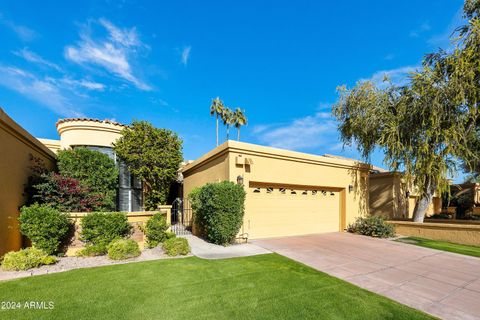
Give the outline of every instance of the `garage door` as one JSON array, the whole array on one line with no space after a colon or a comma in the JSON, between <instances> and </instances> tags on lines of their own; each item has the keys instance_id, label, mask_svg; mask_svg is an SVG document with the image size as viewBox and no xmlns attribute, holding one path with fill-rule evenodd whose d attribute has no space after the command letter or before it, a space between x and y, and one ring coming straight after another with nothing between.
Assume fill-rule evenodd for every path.
<instances>
[{"instance_id":1,"label":"garage door","mask_svg":"<svg viewBox=\"0 0 480 320\"><path fill-rule=\"evenodd\" d=\"M339 231L340 227L340 198L338 190L331 190L319 188L293 188L278 186L274 187L250 185L248 190L246 212L244 230L248 233L250 238L260 238L286 236L333 232Z\"/></svg>"}]
</instances>

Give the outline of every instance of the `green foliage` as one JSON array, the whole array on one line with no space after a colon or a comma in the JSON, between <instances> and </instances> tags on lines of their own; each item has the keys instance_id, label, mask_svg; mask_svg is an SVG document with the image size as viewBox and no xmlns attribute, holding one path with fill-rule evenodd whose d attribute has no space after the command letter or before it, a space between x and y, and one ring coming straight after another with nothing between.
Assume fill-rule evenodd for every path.
<instances>
[{"instance_id":1,"label":"green foliage","mask_svg":"<svg viewBox=\"0 0 480 320\"><path fill-rule=\"evenodd\" d=\"M59 172L61 175L77 179L83 186L87 187L92 194L98 196L100 204L93 209L96 211L107 211L115 210L116 202L116 192L119 173L114 161L107 155L98 151L90 150L86 148L77 148L66 150L60 150L57 155Z\"/></svg>"},{"instance_id":2,"label":"green foliage","mask_svg":"<svg viewBox=\"0 0 480 320\"><path fill-rule=\"evenodd\" d=\"M168 239L169 235L167 233L168 225L164 216L162 213L155 213L147 222L144 229L145 236L147 237L147 243L148 247L152 248L157 246L158 244L163 242Z\"/></svg>"},{"instance_id":3,"label":"green foliage","mask_svg":"<svg viewBox=\"0 0 480 320\"><path fill-rule=\"evenodd\" d=\"M111 242L108 246L108 257L113 260L122 260L136 257L141 254L138 244L134 240L130 239L118 239Z\"/></svg>"},{"instance_id":4,"label":"green foliage","mask_svg":"<svg viewBox=\"0 0 480 320\"><path fill-rule=\"evenodd\" d=\"M92 194L88 188L84 186L76 179L64 176L53 172L41 174L39 183L33 186L34 191L33 200L35 203L44 204L63 212L77 212L92 211L100 205L100 196L98 195Z\"/></svg>"},{"instance_id":5,"label":"green foliage","mask_svg":"<svg viewBox=\"0 0 480 320\"><path fill-rule=\"evenodd\" d=\"M35 204L31 206L25 206L21 208L21 213L19 217L20 227L20 232L31 240L33 246L44 251L48 254L53 254L58 252L62 243L68 235L71 224L67 215L51 207L44 205Z\"/></svg>"},{"instance_id":6,"label":"green foliage","mask_svg":"<svg viewBox=\"0 0 480 320\"><path fill-rule=\"evenodd\" d=\"M465 14L469 18L468 25L461 29L453 51L441 51L427 56L421 69L411 73L405 84L395 85L387 81L382 84L376 84L370 81L359 82L354 88L348 89L344 86L339 88L340 98L332 112L340 123L339 128L344 143L348 145L355 144L367 160L376 146L385 153L385 162L391 169L404 171L407 183L411 183L419 189L420 198L414 213L414 221L422 221L435 191L445 192L449 185L447 177L453 176L457 168L455 159L464 159L468 164L479 158L469 146L472 141L478 140L479 135L476 128L478 121L478 102L480 98L479 82L480 74L480 22L478 18L479 1L466 1Z\"/></svg>"},{"instance_id":7,"label":"green foliage","mask_svg":"<svg viewBox=\"0 0 480 320\"><path fill-rule=\"evenodd\" d=\"M107 244L103 243L99 243L97 244L88 244L82 249L76 252L76 256L83 257L89 257L105 255L107 252Z\"/></svg>"},{"instance_id":8,"label":"green foliage","mask_svg":"<svg viewBox=\"0 0 480 320\"><path fill-rule=\"evenodd\" d=\"M372 216L365 218L361 217L357 218L355 222L347 227L347 231L353 233L374 237L382 238L386 238L395 236L395 229L394 225L386 223L384 218L377 216Z\"/></svg>"},{"instance_id":9,"label":"green foliage","mask_svg":"<svg viewBox=\"0 0 480 320\"><path fill-rule=\"evenodd\" d=\"M183 255L187 255L190 251L191 250L187 239L183 238L172 238L163 242L163 248L165 251L167 255L172 256Z\"/></svg>"},{"instance_id":10,"label":"green foliage","mask_svg":"<svg viewBox=\"0 0 480 320\"><path fill-rule=\"evenodd\" d=\"M56 263L58 261L56 257L47 255L47 253L40 249L31 247L33 248L28 248L17 251L13 251L6 254L3 258L2 265L2 269L6 271L15 271L26 270L38 267L42 265L48 265Z\"/></svg>"},{"instance_id":11,"label":"green foliage","mask_svg":"<svg viewBox=\"0 0 480 320\"><path fill-rule=\"evenodd\" d=\"M197 191L190 195L191 199L193 196L192 206L195 217L195 222L208 242L223 245L231 243L235 238L243 222L244 210L244 203L246 194L243 187L228 181L206 184Z\"/></svg>"},{"instance_id":12,"label":"green foliage","mask_svg":"<svg viewBox=\"0 0 480 320\"><path fill-rule=\"evenodd\" d=\"M125 213L117 212L105 213L101 212L89 213L81 219L81 240L88 244L99 245L103 245L105 246L115 239L128 237L131 233L132 227L129 223Z\"/></svg>"},{"instance_id":13,"label":"green foliage","mask_svg":"<svg viewBox=\"0 0 480 320\"><path fill-rule=\"evenodd\" d=\"M237 139L239 142L240 138L240 130L242 126L247 125L247 119L244 112L240 108L236 108L233 115L233 123L235 127L237 130Z\"/></svg>"},{"instance_id":14,"label":"green foliage","mask_svg":"<svg viewBox=\"0 0 480 320\"><path fill-rule=\"evenodd\" d=\"M177 178L179 166L182 160L182 140L173 132L169 130L156 128L146 121L134 121L130 127L123 130L121 138L117 140L114 146L115 152L125 163L132 174L142 180L145 185L145 206L147 210L155 210L157 206L166 202L171 183Z\"/></svg>"}]
</instances>

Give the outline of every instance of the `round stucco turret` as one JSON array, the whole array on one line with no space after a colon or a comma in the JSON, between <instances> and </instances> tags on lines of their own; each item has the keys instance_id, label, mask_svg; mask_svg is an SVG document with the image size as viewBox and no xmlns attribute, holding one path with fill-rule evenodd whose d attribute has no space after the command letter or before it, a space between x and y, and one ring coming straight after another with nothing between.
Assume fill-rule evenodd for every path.
<instances>
[{"instance_id":1,"label":"round stucco turret","mask_svg":"<svg viewBox=\"0 0 480 320\"><path fill-rule=\"evenodd\" d=\"M58 133L60 136L60 149L67 149L73 146L94 146L111 147L114 142L121 136L121 131L128 126L109 120L102 120L86 118L70 118L59 120L56 125Z\"/></svg>"}]
</instances>

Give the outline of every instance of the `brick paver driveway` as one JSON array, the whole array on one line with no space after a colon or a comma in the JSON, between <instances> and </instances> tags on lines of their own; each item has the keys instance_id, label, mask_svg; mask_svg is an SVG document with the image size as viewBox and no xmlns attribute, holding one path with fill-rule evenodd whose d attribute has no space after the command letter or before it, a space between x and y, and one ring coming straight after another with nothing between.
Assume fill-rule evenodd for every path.
<instances>
[{"instance_id":1,"label":"brick paver driveway","mask_svg":"<svg viewBox=\"0 0 480 320\"><path fill-rule=\"evenodd\" d=\"M444 319L480 319L480 259L381 239L377 239L345 233L330 233L315 235L256 240L254 243L265 248L352 283L358 286L385 296L402 303Z\"/></svg>"}]
</instances>

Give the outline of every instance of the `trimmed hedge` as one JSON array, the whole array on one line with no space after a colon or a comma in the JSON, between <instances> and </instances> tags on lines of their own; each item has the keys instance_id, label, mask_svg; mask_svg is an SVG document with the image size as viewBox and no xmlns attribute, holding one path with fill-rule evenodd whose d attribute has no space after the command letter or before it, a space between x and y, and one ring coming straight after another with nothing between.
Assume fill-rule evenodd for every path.
<instances>
[{"instance_id":1,"label":"trimmed hedge","mask_svg":"<svg viewBox=\"0 0 480 320\"><path fill-rule=\"evenodd\" d=\"M395 226L391 224L386 223L385 219L381 217L377 216L372 216L365 218L362 217L357 218L355 222L347 227L347 231L353 233L374 237L385 238L391 237L395 236Z\"/></svg>"},{"instance_id":2,"label":"trimmed hedge","mask_svg":"<svg viewBox=\"0 0 480 320\"><path fill-rule=\"evenodd\" d=\"M66 150L60 150L57 155L59 172L61 175L77 179L83 185L87 187L90 193L98 197L98 205L94 207L94 211L104 211L115 210L116 204L116 196L119 171L114 161L109 156L98 151L88 149L83 147Z\"/></svg>"},{"instance_id":3,"label":"trimmed hedge","mask_svg":"<svg viewBox=\"0 0 480 320\"><path fill-rule=\"evenodd\" d=\"M71 225L67 215L49 206L44 205L34 204L35 205L22 207L19 219L20 225L20 232L31 240L33 246L44 251L48 254L54 254L58 252L62 243L68 235Z\"/></svg>"},{"instance_id":4,"label":"trimmed hedge","mask_svg":"<svg viewBox=\"0 0 480 320\"><path fill-rule=\"evenodd\" d=\"M240 229L243 222L244 210L244 203L246 194L242 186L229 181L225 181L217 183L211 183L207 184L190 194L191 201L195 216L194 221L207 241L217 244L225 245L233 242Z\"/></svg>"},{"instance_id":5,"label":"trimmed hedge","mask_svg":"<svg viewBox=\"0 0 480 320\"><path fill-rule=\"evenodd\" d=\"M113 260L122 260L136 257L141 254L138 244L134 240L130 239L118 239L111 242L108 246L108 257Z\"/></svg>"},{"instance_id":6,"label":"trimmed hedge","mask_svg":"<svg viewBox=\"0 0 480 320\"><path fill-rule=\"evenodd\" d=\"M145 235L147 239L147 244L149 248L152 248L163 242L171 237L171 233L167 232L168 227L169 227L163 214L159 213L155 213L146 223L144 230Z\"/></svg>"},{"instance_id":7,"label":"trimmed hedge","mask_svg":"<svg viewBox=\"0 0 480 320\"><path fill-rule=\"evenodd\" d=\"M3 257L3 261L1 266L3 270L10 271L15 271L26 270L44 265L54 264L58 261L56 257L48 255L45 251L36 248L30 247L22 250L9 252Z\"/></svg>"},{"instance_id":8,"label":"trimmed hedge","mask_svg":"<svg viewBox=\"0 0 480 320\"><path fill-rule=\"evenodd\" d=\"M166 254L170 256L185 255L187 255L190 251L191 250L187 239L183 238L172 238L163 242L163 250L164 248Z\"/></svg>"},{"instance_id":9,"label":"trimmed hedge","mask_svg":"<svg viewBox=\"0 0 480 320\"><path fill-rule=\"evenodd\" d=\"M125 213L117 212L105 213L101 212L89 213L81 219L81 240L89 244L106 246L115 239L128 237L132 231L132 227L129 223Z\"/></svg>"}]
</instances>

